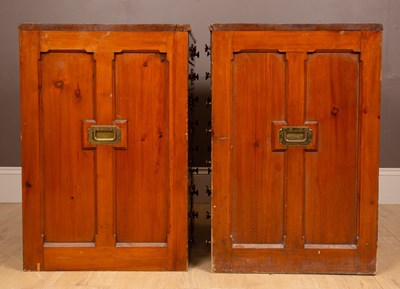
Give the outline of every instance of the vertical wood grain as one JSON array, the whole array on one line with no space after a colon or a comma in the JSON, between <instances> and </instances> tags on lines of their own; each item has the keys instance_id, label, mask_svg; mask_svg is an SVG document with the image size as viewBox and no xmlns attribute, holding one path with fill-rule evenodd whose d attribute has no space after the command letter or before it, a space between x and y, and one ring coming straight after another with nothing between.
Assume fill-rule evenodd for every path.
<instances>
[{"instance_id":1,"label":"vertical wood grain","mask_svg":"<svg viewBox=\"0 0 400 289\"><path fill-rule=\"evenodd\" d=\"M115 174L117 218L116 222L118 242L167 242L168 208L168 120L167 105L168 101L167 64L164 56L158 53L123 53L116 56L115 66L116 70L116 117L128 120L128 150L116 150L115 154L116 176Z\"/></svg>"},{"instance_id":2,"label":"vertical wood grain","mask_svg":"<svg viewBox=\"0 0 400 289\"><path fill-rule=\"evenodd\" d=\"M96 199L97 227L96 246L105 247L113 247L115 244L115 213L114 168L114 148L110 145L99 145L96 149ZM114 74L113 69L114 52L95 52L94 57L96 61L96 125L111 125L113 121L114 98L113 91L113 78Z\"/></svg>"},{"instance_id":3,"label":"vertical wood grain","mask_svg":"<svg viewBox=\"0 0 400 289\"><path fill-rule=\"evenodd\" d=\"M237 244L283 244L283 237L284 173L284 152L279 151L273 152L271 146L271 125L274 120L280 120L285 118L285 56L277 53L239 53L234 56L233 65L233 163L233 191L232 228L233 242Z\"/></svg>"},{"instance_id":4,"label":"vertical wood grain","mask_svg":"<svg viewBox=\"0 0 400 289\"><path fill-rule=\"evenodd\" d=\"M81 120L94 118L94 101L93 97L94 87L94 61L91 55L84 53L49 53L42 55L41 64L41 84L42 122L41 137L43 149L44 189L44 226L45 242L93 242L95 233L95 196L94 171L94 150L83 150L81 139Z\"/></svg>"},{"instance_id":5,"label":"vertical wood grain","mask_svg":"<svg viewBox=\"0 0 400 289\"><path fill-rule=\"evenodd\" d=\"M168 164L169 178L169 188L170 192L169 199L169 225L167 265L168 270L187 270L188 266L188 217L187 212L188 194L188 102L187 79L188 63L188 33L183 33L177 32L169 35L168 50L167 58L168 62L168 78L169 82L168 91L168 116L169 160Z\"/></svg>"},{"instance_id":6,"label":"vertical wood grain","mask_svg":"<svg viewBox=\"0 0 400 289\"><path fill-rule=\"evenodd\" d=\"M374 272L376 268L377 240L378 200L379 160L379 144L380 122L380 101L381 79L381 73L382 33L379 31L364 31L361 45L362 51L361 57L362 67L362 76L360 85L361 91L361 110L360 114L361 122L360 151L359 171L360 177L359 187L360 193L359 209L360 211L360 237L358 245L362 252L360 257L364 266L359 270L369 270Z\"/></svg>"},{"instance_id":7,"label":"vertical wood grain","mask_svg":"<svg viewBox=\"0 0 400 289\"><path fill-rule=\"evenodd\" d=\"M212 183L213 188L212 203L212 265L215 272L351 273L360 274L374 274L376 261L376 219L378 164L380 41L380 31L289 31L228 31L212 30L212 62L213 120L212 159L213 170ZM269 109L258 99L258 94L266 93L268 80L259 80L273 65L263 68L263 59L254 57L252 65L246 66L244 59L247 54L270 53L286 53L285 80L285 100L287 104L283 117L272 119L272 135L266 143L271 143L273 152L284 152L284 208L282 214L283 222L284 246L238 246L234 243L239 236L246 242L250 231L257 232L254 238L273 238L280 225L270 230L261 227L259 219L266 211L262 204L267 185L259 181L259 171L264 167L255 165L264 155L253 153L262 142L258 142L264 135L263 121L259 121L263 112ZM313 129L313 142L306 146L281 146L277 134L283 126L307 126ZM251 94L254 99L235 99L239 95ZM232 78L232 70L236 75L240 67L244 73ZM249 181L241 183L242 176ZM251 203L248 208L243 208L247 202ZM273 162L273 158L268 156L268 162ZM280 106L274 102L274 109ZM236 196L239 187L241 194ZM275 207L267 212L274 212Z\"/></svg>"},{"instance_id":8,"label":"vertical wood grain","mask_svg":"<svg viewBox=\"0 0 400 289\"><path fill-rule=\"evenodd\" d=\"M218 272L231 267L230 258L232 243L230 238L231 230L231 213L232 199L231 201L232 180L231 176L232 170L232 92L231 88L232 84L231 63L233 56L230 45L232 40L230 32L225 33L213 32L211 41L212 45L212 91L213 95L212 116L213 131L212 134L212 178L211 182L212 190L212 216L211 220L212 232L212 270Z\"/></svg>"},{"instance_id":9,"label":"vertical wood grain","mask_svg":"<svg viewBox=\"0 0 400 289\"><path fill-rule=\"evenodd\" d=\"M44 29L40 31L21 31L21 115L23 144L24 218L24 268L31 270L187 270L187 188L188 182L187 159L187 99L188 31L180 31L178 26L169 26L163 32L158 25L134 26L103 26L101 31L80 31L81 26L55 26L37 25L34 29ZM119 144L90 144L87 140L87 128L93 125L116 125L121 128L122 140ZM124 195L116 207L116 190ZM44 187L45 199L40 196ZM120 237L116 245L117 229ZM43 235L47 237L45 245L42 239Z\"/></svg>"},{"instance_id":10,"label":"vertical wood grain","mask_svg":"<svg viewBox=\"0 0 400 289\"><path fill-rule=\"evenodd\" d=\"M357 182L358 126L359 100L359 58L357 54L347 53L316 53L309 56L307 63L307 87L306 120L319 120L318 151L306 153L306 175L305 232L306 244L355 244L357 236L358 193Z\"/></svg>"},{"instance_id":11,"label":"vertical wood grain","mask_svg":"<svg viewBox=\"0 0 400 289\"><path fill-rule=\"evenodd\" d=\"M304 220L304 173L304 147L292 146L288 148L286 155L286 186L285 205L286 209L285 222L286 237L285 244L285 248L302 248L304 244L303 234L304 230L303 224ZM307 54L303 52L291 52L286 54L286 58L288 62L287 67L287 96L287 123L291 126L303 126L305 121L304 117L305 101L305 62L307 58Z\"/></svg>"},{"instance_id":12,"label":"vertical wood grain","mask_svg":"<svg viewBox=\"0 0 400 289\"><path fill-rule=\"evenodd\" d=\"M23 266L24 270L41 270L43 263L43 241L42 237L43 229L42 216L41 175L39 138L37 137L40 133L39 112L39 95L38 91L39 83L39 69L38 62L40 58L39 43L39 32L32 32L20 31L20 37L19 41L20 49L20 77L21 127L22 163L22 189L23 211Z\"/></svg>"}]
</instances>

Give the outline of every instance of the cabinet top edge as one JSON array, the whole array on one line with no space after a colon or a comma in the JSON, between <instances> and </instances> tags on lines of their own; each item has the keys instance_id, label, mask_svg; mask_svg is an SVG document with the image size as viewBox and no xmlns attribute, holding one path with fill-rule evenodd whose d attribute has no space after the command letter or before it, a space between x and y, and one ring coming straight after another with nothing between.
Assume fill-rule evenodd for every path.
<instances>
[{"instance_id":1,"label":"cabinet top edge","mask_svg":"<svg viewBox=\"0 0 400 289\"><path fill-rule=\"evenodd\" d=\"M191 32L191 26L188 24L49 24L27 23L23 23L18 26L19 30L30 31L101 31L106 31L104 32L112 31L135 32Z\"/></svg>"},{"instance_id":2,"label":"cabinet top edge","mask_svg":"<svg viewBox=\"0 0 400 289\"><path fill-rule=\"evenodd\" d=\"M245 23L231 23L227 24L218 23L214 24L209 24L209 31L358 31L362 30L375 31L379 31L383 30L383 25L378 23L344 23L322 24L267 24Z\"/></svg>"}]
</instances>

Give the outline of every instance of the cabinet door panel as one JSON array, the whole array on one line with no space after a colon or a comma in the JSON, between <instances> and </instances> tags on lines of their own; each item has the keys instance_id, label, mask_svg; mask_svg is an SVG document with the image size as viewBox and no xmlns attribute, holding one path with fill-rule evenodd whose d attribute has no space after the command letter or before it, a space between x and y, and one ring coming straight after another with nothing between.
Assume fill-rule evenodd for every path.
<instances>
[{"instance_id":1,"label":"cabinet door panel","mask_svg":"<svg viewBox=\"0 0 400 289\"><path fill-rule=\"evenodd\" d=\"M44 234L46 242L93 242L95 233L95 193L94 176L95 154L94 150L84 150L82 146L81 120L93 118L94 66L92 55L85 53L73 53L69 52L61 53L50 53L42 54L41 65L41 100L43 109L42 114L42 151L44 176L43 180L44 184Z\"/></svg>"},{"instance_id":2,"label":"cabinet door panel","mask_svg":"<svg viewBox=\"0 0 400 289\"><path fill-rule=\"evenodd\" d=\"M116 117L128 120L128 148L124 150L117 150L115 156L116 168L117 228L117 242L134 243L139 242L167 243L168 207L168 121L167 107L168 103L167 70L168 66L164 56L158 53L123 53L116 56Z\"/></svg>"},{"instance_id":3,"label":"cabinet door panel","mask_svg":"<svg viewBox=\"0 0 400 289\"><path fill-rule=\"evenodd\" d=\"M233 116L232 120L233 126L233 172L232 176L233 188L232 197L233 247L247 247L264 245L283 244L283 213L284 189L283 185L284 171L284 152L272 152L271 135L271 126L273 121L284 119L285 109L285 56L278 53L239 53L234 56L233 65Z\"/></svg>"},{"instance_id":4,"label":"cabinet door panel","mask_svg":"<svg viewBox=\"0 0 400 289\"><path fill-rule=\"evenodd\" d=\"M357 206L358 198L357 175L359 91L359 59L358 54L350 53L318 53L310 55L307 64L307 73L308 91L306 103L306 120L319 120L318 151L306 153L305 224L305 234L306 244L313 244L338 245L342 244L355 245L357 238Z\"/></svg>"}]
</instances>

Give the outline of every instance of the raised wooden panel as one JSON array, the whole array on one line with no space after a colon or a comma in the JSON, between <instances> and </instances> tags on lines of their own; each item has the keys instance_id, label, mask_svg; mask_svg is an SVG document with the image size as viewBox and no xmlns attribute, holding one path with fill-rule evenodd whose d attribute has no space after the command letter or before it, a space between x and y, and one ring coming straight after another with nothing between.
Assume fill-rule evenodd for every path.
<instances>
[{"instance_id":1,"label":"raised wooden panel","mask_svg":"<svg viewBox=\"0 0 400 289\"><path fill-rule=\"evenodd\" d=\"M40 96L42 115L41 137L43 178L44 234L44 242L94 242L95 230L95 177L94 173L95 159L95 151L83 149L81 131L81 120L94 118L94 61L91 54L80 52L52 52L42 54L40 67L41 85Z\"/></svg>"},{"instance_id":2,"label":"raised wooden panel","mask_svg":"<svg viewBox=\"0 0 400 289\"><path fill-rule=\"evenodd\" d=\"M358 207L357 164L359 146L358 145L359 81L359 55L354 53L317 53L309 55L307 62L307 77L306 120L319 120L319 143L317 151L307 153L305 163L306 176L305 199L305 238L306 244L322 244L327 245L356 244L357 238Z\"/></svg>"},{"instance_id":3,"label":"raised wooden panel","mask_svg":"<svg viewBox=\"0 0 400 289\"><path fill-rule=\"evenodd\" d=\"M130 243L166 243L168 230L168 158L168 114L167 110L168 98L168 63L163 54L155 53L123 53L116 56L115 65L116 119L126 119L128 123L128 144L126 150L116 150L115 155L115 166L117 221L116 219L117 242Z\"/></svg>"},{"instance_id":4,"label":"raised wooden panel","mask_svg":"<svg viewBox=\"0 0 400 289\"><path fill-rule=\"evenodd\" d=\"M305 236L306 244L332 244L336 245L345 244L355 245L357 240L358 204L357 206L358 192L357 180L358 132L359 96L359 55L354 53L316 53L309 56L307 63L307 77L306 120L319 120L319 144L318 151L306 153L306 171Z\"/></svg>"},{"instance_id":5,"label":"raised wooden panel","mask_svg":"<svg viewBox=\"0 0 400 289\"><path fill-rule=\"evenodd\" d=\"M233 167L232 180L233 184L232 201L232 235L234 247L248 247L265 244L283 244L284 196L284 169L285 159L284 152L273 152L271 146L271 126L273 121L285 119L285 55L277 53L240 53L234 55L233 64L233 116L232 120L233 126Z\"/></svg>"}]
</instances>

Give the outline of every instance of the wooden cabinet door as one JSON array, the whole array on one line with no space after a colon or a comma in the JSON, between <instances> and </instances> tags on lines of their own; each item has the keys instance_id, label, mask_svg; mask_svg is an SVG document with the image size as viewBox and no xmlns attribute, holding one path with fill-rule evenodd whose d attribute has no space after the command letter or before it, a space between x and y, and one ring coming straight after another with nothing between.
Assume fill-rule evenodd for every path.
<instances>
[{"instance_id":1,"label":"wooden cabinet door","mask_svg":"<svg viewBox=\"0 0 400 289\"><path fill-rule=\"evenodd\" d=\"M21 67L21 115L22 123L24 264L24 270L187 270L187 94L188 26L164 25L65 25L22 25L20 29Z\"/></svg>"},{"instance_id":2,"label":"wooden cabinet door","mask_svg":"<svg viewBox=\"0 0 400 289\"><path fill-rule=\"evenodd\" d=\"M212 122L213 126L212 149L212 265L215 272L355 273L366 274L375 273L377 240L377 212L378 182L381 25L277 25L210 25L212 33L212 80L213 102Z\"/></svg>"}]
</instances>

